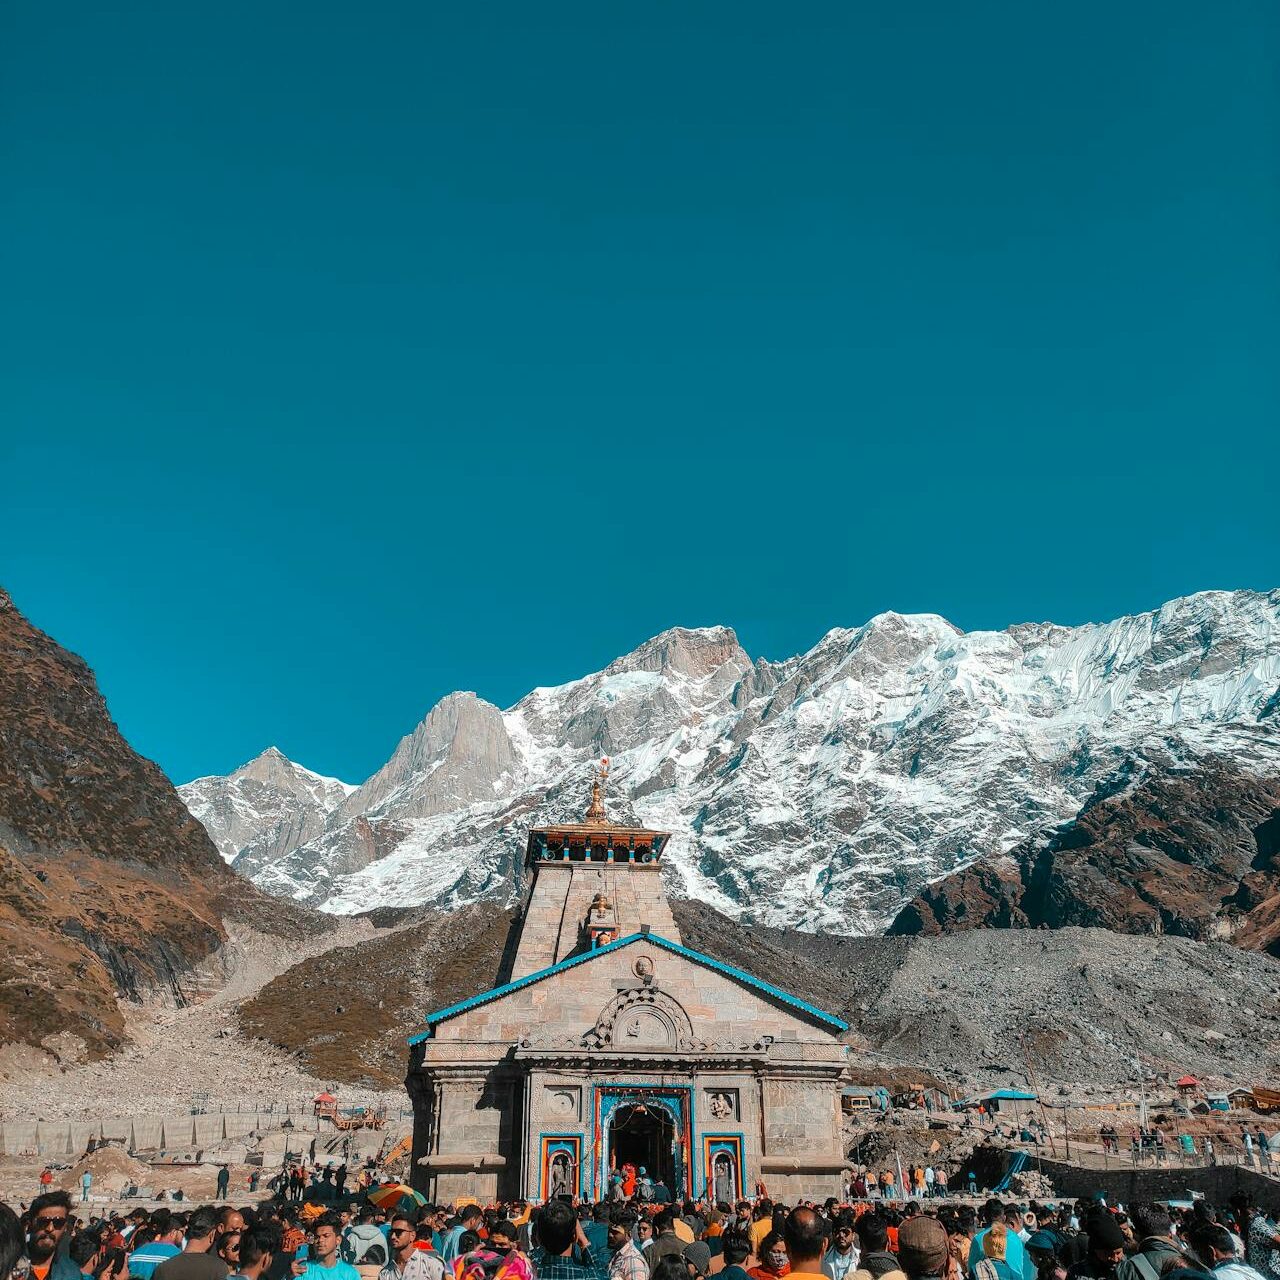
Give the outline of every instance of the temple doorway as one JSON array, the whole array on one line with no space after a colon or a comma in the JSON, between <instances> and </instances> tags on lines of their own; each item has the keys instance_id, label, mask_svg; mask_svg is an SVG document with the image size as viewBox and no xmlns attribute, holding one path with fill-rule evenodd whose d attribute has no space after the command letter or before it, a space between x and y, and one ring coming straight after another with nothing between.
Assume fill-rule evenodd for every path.
<instances>
[{"instance_id":1,"label":"temple doorway","mask_svg":"<svg viewBox=\"0 0 1280 1280\"><path fill-rule=\"evenodd\" d=\"M655 1184L662 1181L673 1200L683 1196L683 1188L677 1177L676 1134L675 1122L666 1108L641 1101L620 1105L615 1111L609 1133L610 1147L608 1164L611 1170L623 1171L626 1165L633 1166L638 1176L640 1168L646 1169Z\"/></svg>"}]
</instances>

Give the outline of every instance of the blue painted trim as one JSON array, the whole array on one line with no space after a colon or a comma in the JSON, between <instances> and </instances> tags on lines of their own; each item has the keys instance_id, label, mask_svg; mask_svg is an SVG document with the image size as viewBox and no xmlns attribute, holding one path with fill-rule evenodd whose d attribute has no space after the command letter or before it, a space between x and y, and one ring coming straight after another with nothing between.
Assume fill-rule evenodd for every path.
<instances>
[{"instance_id":1,"label":"blue painted trim","mask_svg":"<svg viewBox=\"0 0 1280 1280\"><path fill-rule=\"evenodd\" d=\"M427 1016L424 1029L408 1038L408 1045L415 1045L431 1038L433 1025L599 957L642 940L669 952L710 968L763 993L772 999L797 1009L838 1032L848 1031L847 1023L807 1002L741 970L652 933L635 933L590 951L569 957L544 969L441 1009Z\"/></svg>"},{"instance_id":2,"label":"blue painted trim","mask_svg":"<svg viewBox=\"0 0 1280 1280\"><path fill-rule=\"evenodd\" d=\"M697 1154L692 1145L695 1126L694 1085L615 1082L593 1085L592 1115L592 1179L588 1190L594 1200L607 1186L607 1150L613 1115L619 1107L641 1097L648 1104L669 1109L674 1105L679 1111L671 1116L674 1124L684 1121L689 1147L690 1170L681 1170L677 1163L677 1171L686 1173L684 1200L694 1183L693 1171L696 1166ZM594 1145L598 1136L600 1144L598 1168ZM604 1109L607 1096L612 1100L607 1113ZM671 1188L674 1201L677 1188Z\"/></svg>"},{"instance_id":3,"label":"blue painted trim","mask_svg":"<svg viewBox=\"0 0 1280 1280\"><path fill-rule=\"evenodd\" d=\"M549 1187L545 1185L545 1174L548 1170L550 1156L555 1153L556 1144L563 1144L576 1152L577 1158L577 1195L581 1195L584 1187L583 1168L583 1149L588 1140L580 1133L554 1133L540 1132L538 1149L539 1167L538 1177L539 1189L538 1197L541 1201L546 1202Z\"/></svg>"},{"instance_id":4,"label":"blue painted trim","mask_svg":"<svg viewBox=\"0 0 1280 1280\"><path fill-rule=\"evenodd\" d=\"M711 1155L714 1161L714 1145L719 1141L734 1150L732 1144L736 1142L735 1158L737 1177L739 1185L736 1199L746 1198L747 1175L744 1163L745 1159L745 1136L743 1132L731 1133L719 1133L710 1132L702 1134L697 1156L701 1158L708 1146L712 1147ZM705 1192L709 1182L711 1172L710 1168L702 1168L700 1172L702 1180L700 1184ZM695 1176L695 1186L699 1185Z\"/></svg>"}]
</instances>

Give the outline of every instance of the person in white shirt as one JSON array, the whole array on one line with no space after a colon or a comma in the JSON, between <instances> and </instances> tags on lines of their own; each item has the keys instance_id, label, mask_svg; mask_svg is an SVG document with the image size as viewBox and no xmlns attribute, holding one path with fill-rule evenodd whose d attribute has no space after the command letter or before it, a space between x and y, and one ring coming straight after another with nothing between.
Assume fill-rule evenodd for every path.
<instances>
[{"instance_id":1,"label":"person in white shirt","mask_svg":"<svg viewBox=\"0 0 1280 1280\"><path fill-rule=\"evenodd\" d=\"M852 1213L846 1210L840 1214L834 1223L831 1246L824 1255L821 1262L821 1270L828 1280L844 1280L859 1268L860 1253L855 1232L855 1221Z\"/></svg>"}]
</instances>

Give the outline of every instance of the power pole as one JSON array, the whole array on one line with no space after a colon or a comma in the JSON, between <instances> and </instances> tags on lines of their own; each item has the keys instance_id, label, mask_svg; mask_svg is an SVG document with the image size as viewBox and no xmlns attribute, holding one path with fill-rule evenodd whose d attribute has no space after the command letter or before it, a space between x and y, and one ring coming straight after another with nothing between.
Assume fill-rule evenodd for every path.
<instances>
[{"instance_id":1,"label":"power pole","mask_svg":"<svg viewBox=\"0 0 1280 1280\"><path fill-rule=\"evenodd\" d=\"M1056 1156L1056 1145L1046 1112L1045 1106L1034 1070L1025 1045L1025 1031L1020 1037L1020 1043L1029 1079L1035 1092L1037 1102L1039 1106L1043 1124L1050 1141L1051 1152Z\"/></svg>"}]
</instances>

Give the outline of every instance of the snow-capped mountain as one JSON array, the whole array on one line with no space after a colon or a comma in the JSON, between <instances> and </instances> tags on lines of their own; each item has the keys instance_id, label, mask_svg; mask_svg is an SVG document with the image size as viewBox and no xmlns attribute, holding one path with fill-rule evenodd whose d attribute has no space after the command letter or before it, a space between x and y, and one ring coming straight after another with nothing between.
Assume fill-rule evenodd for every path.
<instances>
[{"instance_id":1,"label":"snow-capped mountain","mask_svg":"<svg viewBox=\"0 0 1280 1280\"><path fill-rule=\"evenodd\" d=\"M1155 612L1072 628L1043 623L965 634L939 616L881 614L856 630L833 629L808 653L779 662L750 659L729 628L666 631L597 673L563 686L536 689L505 712L465 692L441 701L370 780L353 792L282 759L179 788L220 849L263 888L343 914L382 905L459 904L484 896L514 898L525 834L533 823L579 815L585 807L591 761L610 756L609 815L674 831L666 862L668 889L756 922L864 933L882 927L923 885L982 855L995 855L1075 815L1096 787L1148 755L1183 762L1226 757L1245 772L1280 776L1280 592L1204 592L1170 602Z\"/></svg>"},{"instance_id":2,"label":"snow-capped mountain","mask_svg":"<svg viewBox=\"0 0 1280 1280\"><path fill-rule=\"evenodd\" d=\"M321 776L292 762L273 746L229 775L198 778L180 788L180 794L191 813L205 828L222 856L252 878L254 870L269 865L323 832L327 818L356 788L337 779Z\"/></svg>"}]
</instances>

